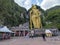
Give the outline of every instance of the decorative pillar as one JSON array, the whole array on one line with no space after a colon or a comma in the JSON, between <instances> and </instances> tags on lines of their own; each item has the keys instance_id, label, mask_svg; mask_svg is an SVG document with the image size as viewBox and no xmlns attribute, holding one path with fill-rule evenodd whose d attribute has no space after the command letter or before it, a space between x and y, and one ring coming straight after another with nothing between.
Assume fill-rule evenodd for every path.
<instances>
[{"instance_id":1,"label":"decorative pillar","mask_svg":"<svg viewBox=\"0 0 60 45\"><path fill-rule=\"evenodd\" d=\"M14 36L15 38L16 31L14 31L15 33L14 32Z\"/></svg>"},{"instance_id":2,"label":"decorative pillar","mask_svg":"<svg viewBox=\"0 0 60 45\"><path fill-rule=\"evenodd\" d=\"M19 30L19 35L20 37L20 33L21 33Z\"/></svg>"},{"instance_id":3,"label":"decorative pillar","mask_svg":"<svg viewBox=\"0 0 60 45\"><path fill-rule=\"evenodd\" d=\"M25 35L25 29L24 31L24 37Z\"/></svg>"}]
</instances>

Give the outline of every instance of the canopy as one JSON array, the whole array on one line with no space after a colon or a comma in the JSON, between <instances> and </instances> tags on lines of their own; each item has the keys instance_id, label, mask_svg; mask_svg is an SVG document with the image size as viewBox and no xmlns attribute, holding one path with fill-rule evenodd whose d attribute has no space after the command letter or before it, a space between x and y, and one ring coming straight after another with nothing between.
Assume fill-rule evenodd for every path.
<instances>
[{"instance_id":1,"label":"canopy","mask_svg":"<svg viewBox=\"0 0 60 45\"><path fill-rule=\"evenodd\" d=\"M12 33L11 29L10 31L5 25L4 27L0 28L0 32L8 32Z\"/></svg>"},{"instance_id":2,"label":"canopy","mask_svg":"<svg viewBox=\"0 0 60 45\"><path fill-rule=\"evenodd\" d=\"M48 29L47 30L46 28L45 33L53 33Z\"/></svg>"}]
</instances>

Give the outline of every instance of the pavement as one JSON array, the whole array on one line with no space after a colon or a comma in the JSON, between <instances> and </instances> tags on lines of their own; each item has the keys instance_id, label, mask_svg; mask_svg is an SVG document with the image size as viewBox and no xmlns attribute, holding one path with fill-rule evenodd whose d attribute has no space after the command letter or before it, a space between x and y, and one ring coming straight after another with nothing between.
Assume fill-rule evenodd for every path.
<instances>
[{"instance_id":1,"label":"pavement","mask_svg":"<svg viewBox=\"0 0 60 45\"><path fill-rule=\"evenodd\" d=\"M46 41L43 40L42 37L34 37L33 39L28 37L13 37L12 39L4 40L0 41L0 45L60 45L60 36L56 36L58 37L46 37Z\"/></svg>"}]
</instances>

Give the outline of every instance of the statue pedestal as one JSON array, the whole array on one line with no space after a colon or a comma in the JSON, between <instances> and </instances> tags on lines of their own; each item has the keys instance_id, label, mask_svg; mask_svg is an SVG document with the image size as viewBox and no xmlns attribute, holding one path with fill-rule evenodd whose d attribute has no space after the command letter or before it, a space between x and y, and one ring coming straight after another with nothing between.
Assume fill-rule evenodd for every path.
<instances>
[{"instance_id":1,"label":"statue pedestal","mask_svg":"<svg viewBox=\"0 0 60 45\"><path fill-rule=\"evenodd\" d=\"M39 36L42 32L42 29L35 29L34 32L35 30L35 34L39 34Z\"/></svg>"},{"instance_id":2,"label":"statue pedestal","mask_svg":"<svg viewBox=\"0 0 60 45\"><path fill-rule=\"evenodd\" d=\"M41 36L42 33L44 33L43 29L32 29L34 32L34 36L37 37Z\"/></svg>"}]
</instances>

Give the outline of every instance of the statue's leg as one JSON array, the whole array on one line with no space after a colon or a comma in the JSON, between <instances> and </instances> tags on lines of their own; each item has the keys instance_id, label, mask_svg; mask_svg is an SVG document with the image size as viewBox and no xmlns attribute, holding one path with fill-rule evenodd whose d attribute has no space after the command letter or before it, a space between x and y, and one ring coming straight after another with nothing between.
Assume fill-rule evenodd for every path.
<instances>
[{"instance_id":1,"label":"statue's leg","mask_svg":"<svg viewBox=\"0 0 60 45\"><path fill-rule=\"evenodd\" d=\"M39 16L36 21L37 27L38 28L40 28L40 25Z\"/></svg>"},{"instance_id":2,"label":"statue's leg","mask_svg":"<svg viewBox=\"0 0 60 45\"><path fill-rule=\"evenodd\" d=\"M30 18L30 27L32 30L32 20Z\"/></svg>"},{"instance_id":3,"label":"statue's leg","mask_svg":"<svg viewBox=\"0 0 60 45\"><path fill-rule=\"evenodd\" d=\"M42 26L40 17L38 17L37 22L38 29L39 28L43 27Z\"/></svg>"},{"instance_id":4,"label":"statue's leg","mask_svg":"<svg viewBox=\"0 0 60 45\"><path fill-rule=\"evenodd\" d=\"M42 28L42 23L40 18L40 28Z\"/></svg>"},{"instance_id":5,"label":"statue's leg","mask_svg":"<svg viewBox=\"0 0 60 45\"><path fill-rule=\"evenodd\" d=\"M36 28L36 19L34 18L32 18L32 20L34 28Z\"/></svg>"}]
</instances>

